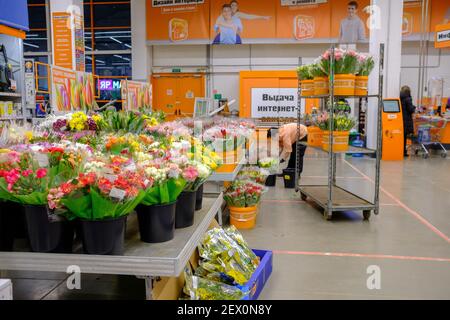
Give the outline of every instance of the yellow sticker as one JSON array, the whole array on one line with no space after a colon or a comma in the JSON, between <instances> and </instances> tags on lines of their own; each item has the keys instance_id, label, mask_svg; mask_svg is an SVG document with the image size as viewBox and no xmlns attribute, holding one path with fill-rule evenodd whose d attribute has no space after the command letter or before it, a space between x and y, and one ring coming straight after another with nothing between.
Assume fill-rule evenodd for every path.
<instances>
[{"instance_id":1,"label":"yellow sticker","mask_svg":"<svg viewBox=\"0 0 450 320\"><path fill-rule=\"evenodd\" d=\"M289 175L285 175L284 177L286 180L290 180L290 176Z\"/></svg>"}]
</instances>

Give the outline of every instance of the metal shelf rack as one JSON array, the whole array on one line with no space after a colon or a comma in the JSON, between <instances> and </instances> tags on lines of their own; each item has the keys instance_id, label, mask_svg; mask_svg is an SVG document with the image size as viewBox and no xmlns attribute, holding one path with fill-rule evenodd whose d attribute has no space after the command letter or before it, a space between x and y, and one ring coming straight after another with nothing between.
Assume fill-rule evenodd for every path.
<instances>
[{"instance_id":1,"label":"metal shelf rack","mask_svg":"<svg viewBox=\"0 0 450 320\"><path fill-rule=\"evenodd\" d=\"M78 265L82 273L97 274L130 275L144 278L146 283L146 299L152 299L152 277L178 277L194 251L202 240L211 223L216 215L220 218L222 213L223 195L221 194L215 198L203 198L203 209L195 213L194 225L190 227L176 230L174 239L165 243L149 244L140 241L137 218L135 214L129 215L127 223L127 231L125 237L124 252L122 256L92 255L77 253L67 254L25 252L0 252L0 271L10 270L56 272L67 272L68 265Z\"/></svg>"},{"instance_id":2,"label":"metal shelf rack","mask_svg":"<svg viewBox=\"0 0 450 320\"><path fill-rule=\"evenodd\" d=\"M381 152L382 136L383 77L384 63L384 44L380 44L379 55L379 71L378 94L362 96L358 95L352 96L339 96L334 94L334 59L334 52L336 47L334 45L330 48L331 54L331 58L329 78L329 95L305 96L301 96L301 90L300 79L298 85L297 133L300 137L300 127L302 119L301 103L302 99L318 98L322 100L322 107L327 99L330 101L330 114L334 114L334 104L336 98L347 98L352 99L367 98L372 98L377 99L378 112L377 127L377 146L376 150L362 148L358 148L350 146L348 151L342 152L334 152L332 147L329 151L324 151L320 148L317 148L328 154L328 170L327 175L328 181L328 185L300 185L299 180L300 174L298 166L298 162L300 157L300 149L299 147L302 142L297 141L297 161L295 177L296 185L296 191L300 192L302 200L311 200L323 209L323 215L326 220L331 220L333 212L346 211L362 211L365 220L369 220L372 212L377 215L379 214L379 199L380 177ZM336 184L336 164L337 156L342 153L347 154L359 153L375 155L376 160L375 177L375 188L373 199L370 200L364 199L350 191ZM329 141L333 141L332 133L334 122L330 116L330 132Z\"/></svg>"}]
</instances>

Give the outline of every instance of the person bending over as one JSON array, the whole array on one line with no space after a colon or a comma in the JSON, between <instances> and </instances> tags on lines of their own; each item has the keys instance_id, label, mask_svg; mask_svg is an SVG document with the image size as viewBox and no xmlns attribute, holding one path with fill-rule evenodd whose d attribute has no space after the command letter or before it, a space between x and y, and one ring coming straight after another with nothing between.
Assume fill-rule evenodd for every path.
<instances>
[{"instance_id":1,"label":"person bending over","mask_svg":"<svg viewBox=\"0 0 450 320\"><path fill-rule=\"evenodd\" d=\"M279 132L280 159L280 162L288 161L287 169L295 169L296 167L297 152L296 151L296 141L307 141L307 133L308 135L307 127L303 125L300 125L300 134L298 137L298 130L297 123L290 123L280 127ZM306 145L300 144L299 147L300 151L300 155L298 167L300 174L302 173L303 169L303 159L306 149Z\"/></svg>"}]
</instances>

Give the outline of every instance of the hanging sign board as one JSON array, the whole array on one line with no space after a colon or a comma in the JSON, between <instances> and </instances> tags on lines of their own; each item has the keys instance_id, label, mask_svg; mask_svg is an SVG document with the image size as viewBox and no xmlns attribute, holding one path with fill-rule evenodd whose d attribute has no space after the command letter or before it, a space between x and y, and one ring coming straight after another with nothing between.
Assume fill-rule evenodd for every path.
<instances>
[{"instance_id":1,"label":"hanging sign board","mask_svg":"<svg viewBox=\"0 0 450 320\"><path fill-rule=\"evenodd\" d=\"M297 117L298 95L297 88L252 88L252 101L251 118L270 118L275 117L292 118Z\"/></svg>"},{"instance_id":2,"label":"hanging sign board","mask_svg":"<svg viewBox=\"0 0 450 320\"><path fill-rule=\"evenodd\" d=\"M73 62L72 31L70 28L70 14L65 12L52 12L53 42L53 47L54 65L65 68L73 69Z\"/></svg>"},{"instance_id":3,"label":"hanging sign board","mask_svg":"<svg viewBox=\"0 0 450 320\"><path fill-rule=\"evenodd\" d=\"M446 25L436 25L435 44L435 48L449 48L450 46L450 24L446 24Z\"/></svg>"},{"instance_id":4,"label":"hanging sign board","mask_svg":"<svg viewBox=\"0 0 450 320\"><path fill-rule=\"evenodd\" d=\"M327 3L328 0L281 0L281 6L287 6L306 5L310 5L323 3Z\"/></svg>"},{"instance_id":5,"label":"hanging sign board","mask_svg":"<svg viewBox=\"0 0 450 320\"><path fill-rule=\"evenodd\" d=\"M152 3L152 7L158 7L177 6L181 5L198 4L203 4L204 2L204 0L153 0Z\"/></svg>"}]
</instances>

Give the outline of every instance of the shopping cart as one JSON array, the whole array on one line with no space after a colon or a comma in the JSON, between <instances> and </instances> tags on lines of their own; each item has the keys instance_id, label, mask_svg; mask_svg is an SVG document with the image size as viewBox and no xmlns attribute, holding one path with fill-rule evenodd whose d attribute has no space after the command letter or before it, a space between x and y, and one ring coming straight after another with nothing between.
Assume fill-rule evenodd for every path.
<instances>
[{"instance_id":1,"label":"shopping cart","mask_svg":"<svg viewBox=\"0 0 450 320\"><path fill-rule=\"evenodd\" d=\"M417 155L422 151L422 157L425 159L429 158L430 154L429 149L430 146L436 146L441 152L441 157L446 159L447 155L447 151L440 141L441 139L441 133L447 124L447 120L441 117L425 116L417 116L414 120L414 134L411 138L412 143L411 148L412 153Z\"/></svg>"}]
</instances>

